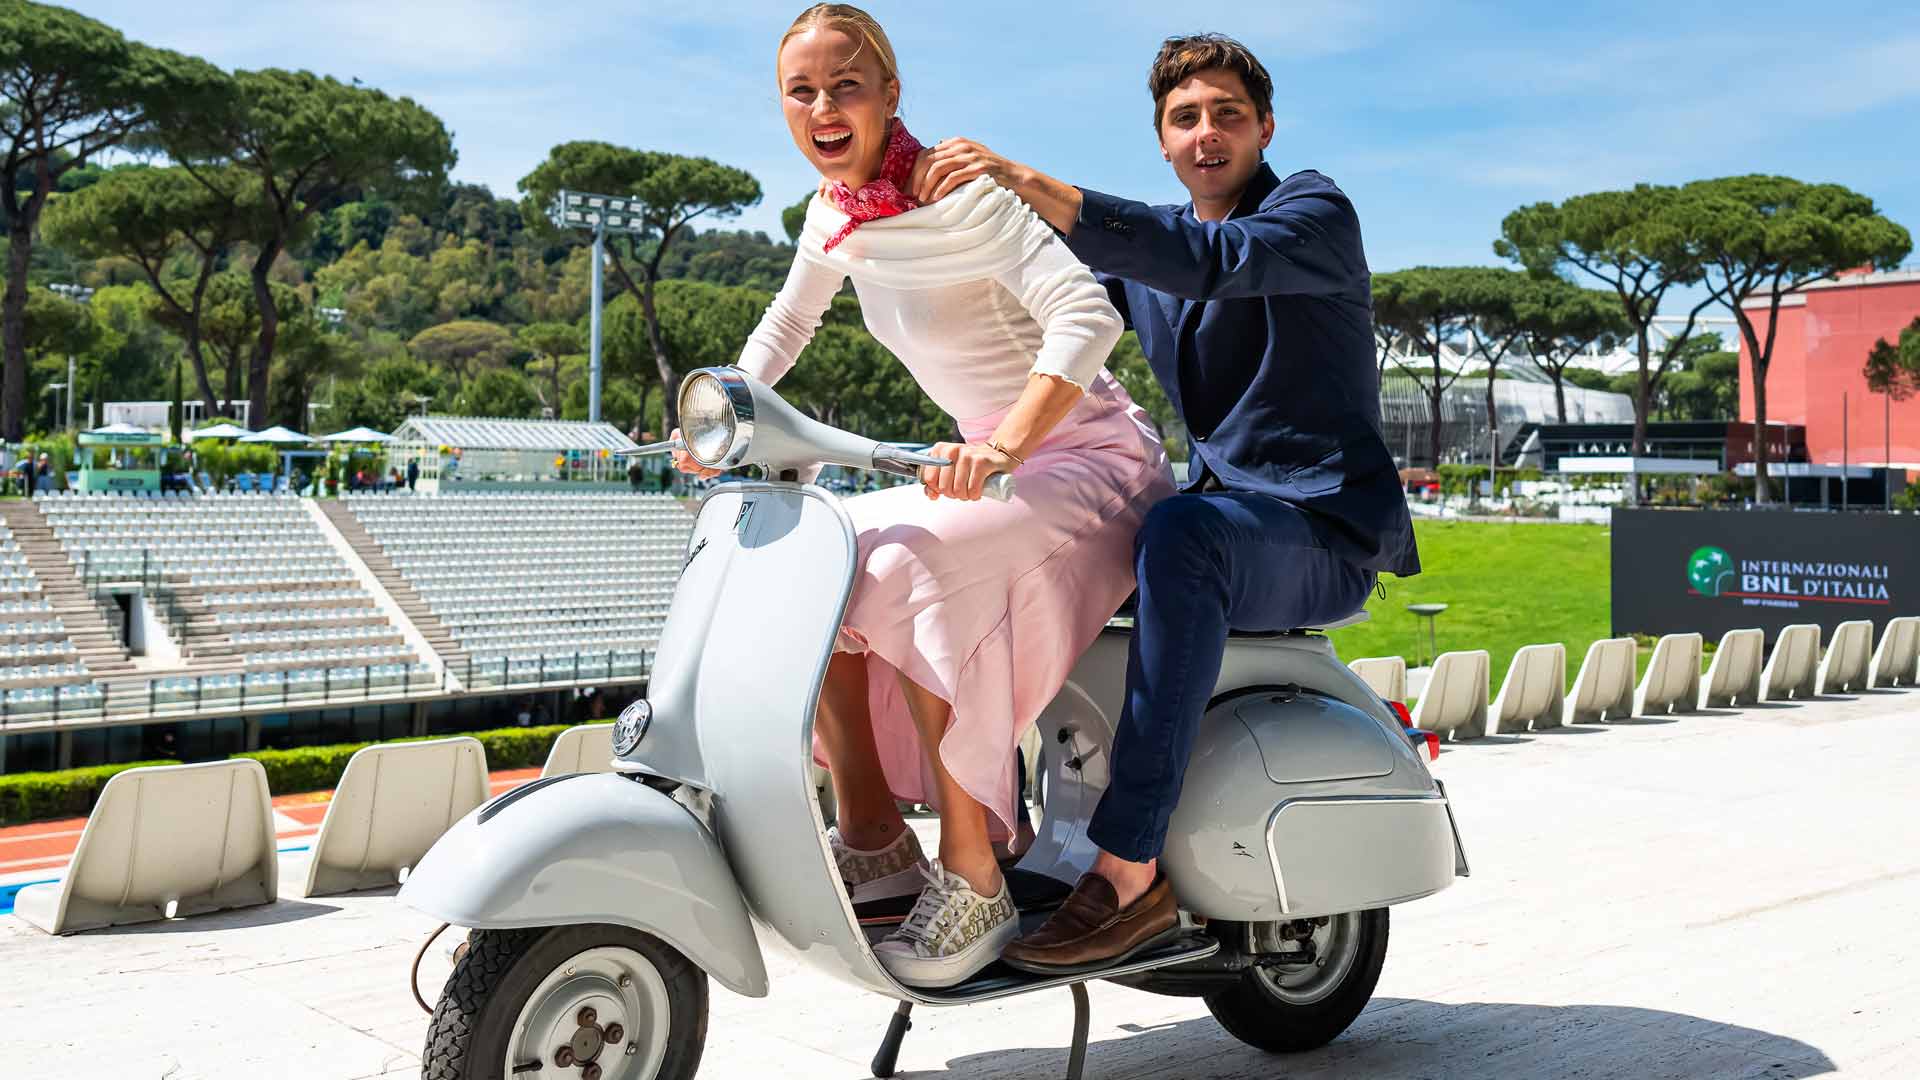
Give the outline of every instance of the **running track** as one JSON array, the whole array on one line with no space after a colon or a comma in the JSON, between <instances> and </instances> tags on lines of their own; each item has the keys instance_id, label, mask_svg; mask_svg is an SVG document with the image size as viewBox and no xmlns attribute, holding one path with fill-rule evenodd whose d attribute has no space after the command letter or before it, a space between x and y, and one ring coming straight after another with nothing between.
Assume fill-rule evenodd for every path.
<instances>
[{"instance_id":1,"label":"running track","mask_svg":"<svg viewBox=\"0 0 1920 1080\"><path fill-rule=\"evenodd\" d=\"M30 874L44 878L48 871L64 870L80 838L87 819L71 818L0 828L0 880ZM277 847L316 834L332 795L331 790L273 797ZM539 776L538 767L497 771L490 773L490 792L495 795Z\"/></svg>"}]
</instances>

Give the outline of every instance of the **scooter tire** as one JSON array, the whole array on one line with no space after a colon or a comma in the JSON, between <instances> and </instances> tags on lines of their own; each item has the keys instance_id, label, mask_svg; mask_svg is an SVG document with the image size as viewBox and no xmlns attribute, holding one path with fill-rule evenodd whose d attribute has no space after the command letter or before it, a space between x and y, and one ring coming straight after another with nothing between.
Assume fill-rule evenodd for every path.
<instances>
[{"instance_id":1,"label":"scooter tire","mask_svg":"<svg viewBox=\"0 0 1920 1080\"><path fill-rule=\"evenodd\" d=\"M702 1057L708 1021L708 994L706 973L660 939L630 928L603 923L545 928L472 931L467 947L448 979L432 1016L422 1061L422 1080L507 1080L505 1060L515 1021L527 1000L556 965L588 949L615 946L633 950L652 964L665 984L669 1009L669 1036L656 1080L692 1080Z\"/></svg>"},{"instance_id":2,"label":"scooter tire","mask_svg":"<svg viewBox=\"0 0 1920 1080\"><path fill-rule=\"evenodd\" d=\"M1244 972L1231 987L1204 996L1209 1010L1226 1031L1245 1044L1273 1053L1297 1053L1322 1047L1343 1033L1369 1002L1383 968L1389 939L1389 909L1379 908L1360 912L1356 959L1338 984L1318 1000L1304 1004L1282 1000L1255 969Z\"/></svg>"}]
</instances>

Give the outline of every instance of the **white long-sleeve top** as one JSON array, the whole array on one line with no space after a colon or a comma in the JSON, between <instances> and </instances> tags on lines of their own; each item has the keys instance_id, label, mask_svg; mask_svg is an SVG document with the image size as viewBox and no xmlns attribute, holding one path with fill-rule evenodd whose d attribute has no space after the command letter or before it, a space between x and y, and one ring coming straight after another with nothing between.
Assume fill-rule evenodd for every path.
<instances>
[{"instance_id":1,"label":"white long-sleeve top","mask_svg":"<svg viewBox=\"0 0 1920 1080\"><path fill-rule=\"evenodd\" d=\"M742 350L738 366L771 386L795 364L844 280L852 278L869 332L903 362L933 403L960 421L983 417L1014 404L1034 373L1058 376L1086 389L1099 374L1124 325L1103 288L1040 218L1015 195L983 177L966 184L939 202L861 225L829 253L823 243L848 220L818 195L810 203L790 275Z\"/></svg>"}]
</instances>

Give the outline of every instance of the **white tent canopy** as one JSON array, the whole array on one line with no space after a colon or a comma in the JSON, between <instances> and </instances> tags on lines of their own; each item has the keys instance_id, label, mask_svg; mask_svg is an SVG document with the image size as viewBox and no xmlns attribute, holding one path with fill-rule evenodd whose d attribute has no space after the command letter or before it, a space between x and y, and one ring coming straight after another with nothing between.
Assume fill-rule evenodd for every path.
<instances>
[{"instance_id":1,"label":"white tent canopy","mask_svg":"<svg viewBox=\"0 0 1920 1080\"><path fill-rule=\"evenodd\" d=\"M265 430L240 438L239 442L253 444L302 445L314 442L312 437L292 430L280 425L276 425Z\"/></svg>"},{"instance_id":2,"label":"white tent canopy","mask_svg":"<svg viewBox=\"0 0 1920 1080\"><path fill-rule=\"evenodd\" d=\"M318 441L329 443L384 443L392 440L393 436L362 426L323 436Z\"/></svg>"},{"instance_id":3,"label":"white tent canopy","mask_svg":"<svg viewBox=\"0 0 1920 1080\"><path fill-rule=\"evenodd\" d=\"M132 436L143 436L151 434L145 429L129 423L121 422L116 423L87 431L86 434L111 436L115 435Z\"/></svg>"},{"instance_id":4,"label":"white tent canopy","mask_svg":"<svg viewBox=\"0 0 1920 1080\"><path fill-rule=\"evenodd\" d=\"M237 439L253 435L252 431L227 420L209 427L186 432L185 436L188 441L204 438Z\"/></svg>"}]
</instances>

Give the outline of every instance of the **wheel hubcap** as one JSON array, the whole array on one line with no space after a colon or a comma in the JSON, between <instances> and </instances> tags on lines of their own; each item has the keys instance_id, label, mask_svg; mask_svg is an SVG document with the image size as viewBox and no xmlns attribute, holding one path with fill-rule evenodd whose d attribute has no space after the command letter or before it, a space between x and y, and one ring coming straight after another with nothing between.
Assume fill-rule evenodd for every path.
<instances>
[{"instance_id":1,"label":"wheel hubcap","mask_svg":"<svg viewBox=\"0 0 1920 1080\"><path fill-rule=\"evenodd\" d=\"M1342 984L1355 965L1359 949L1360 913L1354 912L1280 925L1292 928L1293 939L1305 943L1311 951L1314 960L1304 963L1287 963L1283 953L1265 958L1267 962L1255 969L1261 986L1280 1001L1295 1005L1310 1005L1326 997Z\"/></svg>"},{"instance_id":2,"label":"wheel hubcap","mask_svg":"<svg viewBox=\"0 0 1920 1080\"><path fill-rule=\"evenodd\" d=\"M582 1080L654 1080L665 1056L670 1019L666 982L645 956L625 947L609 946L587 950L572 956L550 972L529 997L516 1020L506 1062L507 1074L572 1077Z\"/></svg>"}]
</instances>

